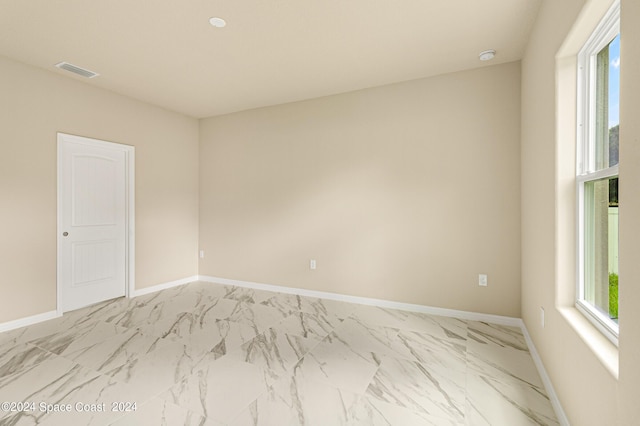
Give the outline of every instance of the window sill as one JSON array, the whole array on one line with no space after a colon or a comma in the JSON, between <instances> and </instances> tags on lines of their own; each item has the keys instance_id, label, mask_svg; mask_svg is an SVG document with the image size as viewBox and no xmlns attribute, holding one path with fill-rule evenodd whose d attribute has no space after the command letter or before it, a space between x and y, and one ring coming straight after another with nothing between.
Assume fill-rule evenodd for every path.
<instances>
[{"instance_id":1,"label":"window sill","mask_svg":"<svg viewBox=\"0 0 640 426\"><path fill-rule=\"evenodd\" d=\"M619 375L619 365L618 348L610 341L580 312L574 307L557 307L560 313L583 341L587 345L600 361L609 373L617 380Z\"/></svg>"}]
</instances>

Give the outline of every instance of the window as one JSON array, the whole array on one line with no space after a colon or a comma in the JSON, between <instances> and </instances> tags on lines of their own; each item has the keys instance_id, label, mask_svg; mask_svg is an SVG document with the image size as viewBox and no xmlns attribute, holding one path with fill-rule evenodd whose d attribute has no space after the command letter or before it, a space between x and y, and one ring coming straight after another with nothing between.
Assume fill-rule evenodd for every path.
<instances>
[{"instance_id":1,"label":"window","mask_svg":"<svg viewBox=\"0 0 640 426\"><path fill-rule=\"evenodd\" d=\"M618 218L619 106L620 48L619 21L619 4L617 1L598 26L579 54L578 59L578 145L577 154L578 246L578 284L576 306L611 340L617 344L618 328Z\"/></svg>"}]
</instances>

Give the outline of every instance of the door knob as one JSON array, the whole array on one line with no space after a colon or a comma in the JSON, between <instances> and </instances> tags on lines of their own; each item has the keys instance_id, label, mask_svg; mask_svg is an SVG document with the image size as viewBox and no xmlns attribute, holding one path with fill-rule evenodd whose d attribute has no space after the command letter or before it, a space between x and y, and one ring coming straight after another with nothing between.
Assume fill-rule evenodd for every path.
<instances>
[{"instance_id":1,"label":"door knob","mask_svg":"<svg viewBox=\"0 0 640 426\"><path fill-rule=\"evenodd\" d=\"M68 232L63 232L63 236L65 236L65 237L69 235Z\"/></svg>"}]
</instances>

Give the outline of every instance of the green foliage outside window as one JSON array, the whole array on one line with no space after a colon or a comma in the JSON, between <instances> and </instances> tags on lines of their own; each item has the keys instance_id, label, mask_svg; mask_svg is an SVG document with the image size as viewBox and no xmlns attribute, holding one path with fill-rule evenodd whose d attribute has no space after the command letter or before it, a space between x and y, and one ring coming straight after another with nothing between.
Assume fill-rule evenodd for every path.
<instances>
[{"instance_id":1,"label":"green foliage outside window","mask_svg":"<svg viewBox=\"0 0 640 426\"><path fill-rule=\"evenodd\" d=\"M610 318L614 319L618 319L618 275L612 272L609 276L609 314Z\"/></svg>"}]
</instances>

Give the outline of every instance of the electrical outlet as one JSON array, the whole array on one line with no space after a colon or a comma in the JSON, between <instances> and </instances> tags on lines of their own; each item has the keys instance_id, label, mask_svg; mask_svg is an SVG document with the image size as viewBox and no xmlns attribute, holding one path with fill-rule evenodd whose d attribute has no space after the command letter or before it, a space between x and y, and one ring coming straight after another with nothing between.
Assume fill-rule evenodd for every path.
<instances>
[{"instance_id":1,"label":"electrical outlet","mask_svg":"<svg viewBox=\"0 0 640 426\"><path fill-rule=\"evenodd\" d=\"M540 310L540 315L541 325L543 329L545 326L545 311L543 307L541 307Z\"/></svg>"},{"instance_id":2,"label":"electrical outlet","mask_svg":"<svg viewBox=\"0 0 640 426\"><path fill-rule=\"evenodd\" d=\"M310 262L310 268L311 270L315 270L316 268L316 261L315 259L311 259Z\"/></svg>"},{"instance_id":3,"label":"electrical outlet","mask_svg":"<svg viewBox=\"0 0 640 426\"><path fill-rule=\"evenodd\" d=\"M481 286L487 286L488 284L488 276L485 274L480 274L479 276L478 285Z\"/></svg>"},{"instance_id":4,"label":"electrical outlet","mask_svg":"<svg viewBox=\"0 0 640 426\"><path fill-rule=\"evenodd\" d=\"M200 250L199 252L199 256L200 258L204 258L205 257L205 253L204 250Z\"/></svg>"}]
</instances>

